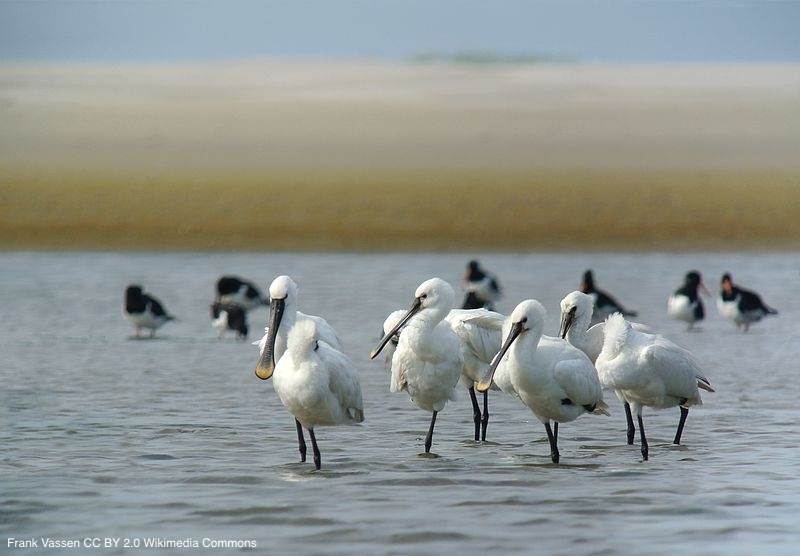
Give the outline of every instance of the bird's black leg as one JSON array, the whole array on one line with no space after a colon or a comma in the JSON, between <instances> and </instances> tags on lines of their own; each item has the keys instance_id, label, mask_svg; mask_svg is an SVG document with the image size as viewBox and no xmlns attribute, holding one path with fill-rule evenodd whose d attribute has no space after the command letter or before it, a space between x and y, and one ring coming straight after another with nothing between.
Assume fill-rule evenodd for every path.
<instances>
[{"instance_id":1,"label":"bird's black leg","mask_svg":"<svg viewBox=\"0 0 800 556\"><path fill-rule=\"evenodd\" d=\"M321 465L321 456L316 440L313 428L308 428L309 434L312 444L313 458L316 469L320 471Z\"/></svg>"},{"instance_id":2,"label":"bird's black leg","mask_svg":"<svg viewBox=\"0 0 800 556\"><path fill-rule=\"evenodd\" d=\"M627 442L630 446L634 443L635 427L633 422L630 404L628 402L624 402L624 407L627 423Z\"/></svg>"},{"instance_id":3,"label":"bird's black leg","mask_svg":"<svg viewBox=\"0 0 800 556\"><path fill-rule=\"evenodd\" d=\"M557 446L557 431L558 423L555 424L555 433L553 430L549 422L544 425L546 430L551 449L551 458L554 463L559 463L560 455Z\"/></svg>"},{"instance_id":4,"label":"bird's black leg","mask_svg":"<svg viewBox=\"0 0 800 556\"><path fill-rule=\"evenodd\" d=\"M433 433L437 415L438 411L433 411L429 430L426 437L425 444L425 452L429 454L432 442Z\"/></svg>"},{"instance_id":5,"label":"bird's black leg","mask_svg":"<svg viewBox=\"0 0 800 556\"><path fill-rule=\"evenodd\" d=\"M647 441L643 424L642 415L639 413L637 417L639 427L641 443L641 451L644 461L648 460L649 451L649 447Z\"/></svg>"},{"instance_id":6,"label":"bird's black leg","mask_svg":"<svg viewBox=\"0 0 800 556\"><path fill-rule=\"evenodd\" d=\"M474 440L477 441L480 439L481 413L479 405L477 399L475 391L474 385L468 389L473 409L474 431Z\"/></svg>"},{"instance_id":7,"label":"bird's black leg","mask_svg":"<svg viewBox=\"0 0 800 556\"><path fill-rule=\"evenodd\" d=\"M306 444L304 438L302 427L299 421L295 419L298 441L299 449L301 457L301 462L306 462L306 457L307 449Z\"/></svg>"},{"instance_id":8,"label":"bird's black leg","mask_svg":"<svg viewBox=\"0 0 800 556\"><path fill-rule=\"evenodd\" d=\"M488 427L489 416L488 407L488 390L483 393L483 411L481 423L481 441L486 441L486 431Z\"/></svg>"},{"instance_id":9,"label":"bird's black leg","mask_svg":"<svg viewBox=\"0 0 800 556\"><path fill-rule=\"evenodd\" d=\"M680 406L680 418L678 426L675 437L672 444L680 444L680 441L685 423L686 419L688 415L688 408Z\"/></svg>"}]
</instances>

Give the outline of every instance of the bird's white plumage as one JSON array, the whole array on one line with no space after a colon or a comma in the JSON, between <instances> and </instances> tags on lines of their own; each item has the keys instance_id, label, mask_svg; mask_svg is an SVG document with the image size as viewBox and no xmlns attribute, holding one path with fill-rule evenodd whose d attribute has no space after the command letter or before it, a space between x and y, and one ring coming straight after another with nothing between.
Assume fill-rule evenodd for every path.
<instances>
[{"instance_id":1,"label":"bird's white plumage","mask_svg":"<svg viewBox=\"0 0 800 556\"><path fill-rule=\"evenodd\" d=\"M571 344L585 353L594 364L603 347L605 322L603 322L590 326L593 318L593 296L579 291L573 291L562 299L560 305L561 309L562 329L566 319L571 317L572 321L567 331L565 339ZM651 332L649 327L640 323L631 323L634 329L646 332Z\"/></svg>"},{"instance_id":2,"label":"bird's white plumage","mask_svg":"<svg viewBox=\"0 0 800 556\"><path fill-rule=\"evenodd\" d=\"M441 411L449 401L456 399L456 386L462 373L463 359L459 341L448 322L444 320L454 303L454 291L448 283L438 278L433 278L422 283L415 292L415 297L420 300L421 307L406 324L400 335L397 347L392 358L390 392L406 391L417 406L428 411Z\"/></svg>"},{"instance_id":3,"label":"bird's white plumage","mask_svg":"<svg viewBox=\"0 0 800 556\"><path fill-rule=\"evenodd\" d=\"M284 310L283 317L276 333L274 349L275 362L277 362L286 350L288 335L296 323L309 320L315 322L320 340L338 350L342 349L341 341L332 326L322 317L304 314L297 309L298 303L298 289L296 284L289 276L283 275L274 279L269 288L271 299L284 299ZM269 332L268 326L264 335L258 342L253 342L259 346L260 354L264 352Z\"/></svg>"},{"instance_id":4,"label":"bird's white plumage","mask_svg":"<svg viewBox=\"0 0 800 556\"><path fill-rule=\"evenodd\" d=\"M515 323L521 323L523 330L499 361L494 376L494 381L504 392L516 395L545 424L552 420L558 423L569 422L586 412L589 406L595 413L605 413L602 390L597 374L591 362L585 354L564 340L542 335L546 313L544 308L537 300L525 300L518 305L507 319L503 329L503 337L507 339Z\"/></svg>"},{"instance_id":5,"label":"bird's white plumage","mask_svg":"<svg viewBox=\"0 0 800 556\"><path fill-rule=\"evenodd\" d=\"M318 426L326 426L357 423L364 420L362 396L357 372L351 360L342 352L321 341L316 322L312 320L300 320L292 328L289 334L287 348L276 365L273 377L275 391L282 403L306 429L313 429Z\"/></svg>"},{"instance_id":6,"label":"bird's white plumage","mask_svg":"<svg viewBox=\"0 0 800 556\"><path fill-rule=\"evenodd\" d=\"M683 321L691 324L696 321L695 313L695 309L697 302L690 300L687 296L680 294L673 294L668 298L667 309L667 313L670 318Z\"/></svg>"},{"instance_id":7,"label":"bird's white plumage","mask_svg":"<svg viewBox=\"0 0 800 556\"><path fill-rule=\"evenodd\" d=\"M505 319L504 315L485 309L455 309L450 311L445 319L459 339L464 363L461 379L462 386L469 388L485 376L489 365L494 357L500 349L502 344L502 327Z\"/></svg>"},{"instance_id":8,"label":"bird's white plumage","mask_svg":"<svg viewBox=\"0 0 800 556\"><path fill-rule=\"evenodd\" d=\"M606 320L604 347L596 362L596 367L603 386L613 389L621 400L630 404L632 410L640 414L642 405L657 408L698 405L702 403L698 387L713 391L708 380L704 375L698 363L691 353L660 335L644 333L633 329L621 314L614 314Z\"/></svg>"}]
</instances>

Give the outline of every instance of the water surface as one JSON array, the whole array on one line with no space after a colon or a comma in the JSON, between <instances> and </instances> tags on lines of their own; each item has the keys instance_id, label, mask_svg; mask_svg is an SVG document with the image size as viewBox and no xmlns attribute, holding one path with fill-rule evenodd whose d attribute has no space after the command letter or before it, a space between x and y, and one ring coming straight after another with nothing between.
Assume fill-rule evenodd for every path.
<instances>
[{"instance_id":1,"label":"water surface","mask_svg":"<svg viewBox=\"0 0 800 556\"><path fill-rule=\"evenodd\" d=\"M505 554L793 554L800 537L797 433L800 415L796 402L800 352L795 319L800 303L792 294L798 278L798 254L483 254L480 261L498 274L506 292L497 309L508 314L522 298L537 297L550 311L546 333L557 332L559 299L577 286L584 269L593 267L598 286L613 293L645 322L694 352L718 392L704 395L705 405L691 410L681 446L671 446L678 410L644 411L652 459L643 463L638 446L626 446L624 413L611 393L612 417L585 416L560 428L561 465L551 465L544 427L516 399L493 393L487 443L474 443L467 394L440 413L431 457L421 453L430 416L413 405L405 394L390 394L383 360L368 360L386 313L409 305L416 285L435 274L458 286L467 257L460 254L406 254L0 253L0 305L3 317L0 406L0 528L4 552L9 538L85 539L250 540L266 553L477 554L492 550ZM277 274L290 273L300 285L300 309L325 316L339 333L360 374L367 418L361 426L318 429L324 469L299 463L293 421L272 392L272 383L259 381L253 373L258 350L248 343L214 337L208 310L217 276L232 272L266 285ZM690 268L700 269L713 292L723 271L731 271L738 282L756 289L781 313L741 334L719 317L711 299L701 333L665 319L665 300ZM179 320L164 326L153 340L136 340L122 314L123 288L134 281L156 295ZM263 308L250 313L251 339L257 339L269 313ZM135 549L103 548L94 552L122 555ZM175 553L163 547L148 553Z\"/></svg>"}]
</instances>

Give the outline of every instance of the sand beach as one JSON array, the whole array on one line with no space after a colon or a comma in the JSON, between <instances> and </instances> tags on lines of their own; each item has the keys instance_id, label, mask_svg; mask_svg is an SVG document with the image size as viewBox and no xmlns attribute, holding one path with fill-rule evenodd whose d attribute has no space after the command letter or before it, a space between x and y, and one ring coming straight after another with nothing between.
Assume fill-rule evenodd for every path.
<instances>
[{"instance_id":1,"label":"sand beach","mask_svg":"<svg viewBox=\"0 0 800 556\"><path fill-rule=\"evenodd\" d=\"M329 60L259 60L243 62L183 65L4 64L0 72L0 249L302 250L690 250L795 249L800 247L800 65L656 65L399 63Z\"/></svg>"}]
</instances>

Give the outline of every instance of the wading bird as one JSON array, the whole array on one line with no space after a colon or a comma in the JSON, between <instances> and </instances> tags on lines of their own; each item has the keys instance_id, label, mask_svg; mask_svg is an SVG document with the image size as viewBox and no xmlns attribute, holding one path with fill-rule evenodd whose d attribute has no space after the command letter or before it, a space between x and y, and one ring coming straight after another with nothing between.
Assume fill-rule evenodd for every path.
<instances>
[{"instance_id":1,"label":"wading bird","mask_svg":"<svg viewBox=\"0 0 800 556\"><path fill-rule=\"evenodd\" d=\"M273 374L276 364L287 350L288 335L296 324L303 321L313 321L316 325L316 332L320 341L325 343L337 350L341 350L341 343L333 328L321 317L304 314L297 310L297 285L289 276L281 275L274 279L269 288L270 298L270 315L265 334L259 342L260 354L255 370L256 376L263 380L269 379ZM301 461L306 461L306 454L301 423L296 418L296 426L299 443L301 450Z\"/></svg>"},{"instance_id":2,"label":"wading bird","mask_svg":"<svg viewBox=\"0 0 800 556\"><path fill-rule=\"evenodd\" d=\"M693 330L695 323L704 319L705 315L704 306L699 295L700 289L708 295L708 291L702 282L701 274L697 271L690 271L685 276L684 283L668 300L667 309L667 313L670 318L683 321L688 323L688 330Z\"/></svg>"},{"instance_id":3,"label":"wading bird","mask_svg":"<svg viewBox=\"0 0 800 556\"><path fill-rule=\"evenodd\" d=\"M609 317L606 322L603 348L596 362L597 371L603 386L614 390L624 405L627 422L627 444L633 444L635 432L632 413L636 413L640 433L641 451L644 460L648 460L649 450L642 418L642 407L663 408L680 406L680 417L673 443L679 444L690 406L703 404L698 387L710 392L714 391L692 354L660 335L644 333L634 330L621 314L617 313Z\"/></svg>"},{"instance_id":4,"label":"wading bird","mask_svg":"<svg viewBox=\"0 0 800 556\"><path fill-rule=\"evenodd\" d=\"M592 324L603 322L607 316L615 312L619 312L626 316L638 316L637 312L625 309L619 302L606 292L595 287L592 270L586 270L583 276L580 288L580 291L591 296L594 302L594 309L591 321Z\"/></svg>"},{"instance_id":5,"label":"wading bird","mask_svg":"<svg viewBox=\"0 0 800 556\"><path fill-rule=\"evenodd\" d=\"M585 353L590 359L594 363L602 349L604 336L604 321L590 327L593 310L593 299L588 295L575 290L563 298L560 305L561 309L561 323L558 335ZM651 328L639 323L631 323L634 329L649 333Z\"/></svg>"},{"instance_id":6,"label":"wading bird","mask_svg":"<svg viewBox=\"0 0 800 556\"><path fill-rule=\"evenodd\" d=\"M777 315L777 311L765 304L757 293L740 287L732 282L732 276L728 273L722 275L720 296L717 300L717 307L720 314L734 323L740 329L747 333L751 324L759 321L764 317L770 315Z\"/></svg>"},{"instance_id":7,"label":"wading bird","mask_svg":"<svg viewBox=\"0 0 800 556\"><path fill-rule=\"evenodd\" d=\"M312 446L313 460L317 470L321 469L321 457L315 435L315 427L361 423L364 419L362 396L357 372L350 358L321 340L314 320L301 320L292 327L287 340L287 349L276 365L273 376L274 389L281 402L295 418L297 423L308 431ZM302 429L298 429L299 450L304 456L306 449Z\"/></svg>"},{"instance_id":8,"label":"wading bird","mask_svg":"<svg viewBox=\"0 0 800 556\"><path fill-rule=\"evenodd\" d=\"M135 328L135 336L139 338L141 329L145 328L150 330L150 338L154 336L156 330L162 326L167 322L175 318L168 314L161 303L155 298L148 294L144 293L141 286L137 285L129 285L126 290L125 297L124 314L127 319Z\"/></svg>"},{"instance_id":9,"label":"wading bird","mask_svg":"<svg viewBox=\"0 0 800 556\"><path fill-rule=\"evenodd\" d=\"M583 352L561 339L544 336L543 332L546 310L538 301L530 299L521 302L509 316L503 328L504 344L492 363L487 374L478 385L478 392L485 392L494 380L502 391L516 395L544 425L549 440L552 463L558 463L560 458L558 443L558 424L572 421L584 413L608 414L603 398L602 389L594 366Z\"/></svg>"},{"instance_id":10,"label":"wading bird","mask_svg":"<svg viewBox=\"0 0 800 556\"><path fill-rule=\"evenodd\" d=\"M239 305L217 301L211 305L212 327L217 330L220 340L227 330L235 331L237 339L246 340L248 333L248 328L246 310Z\"/></svg>"},{"instance_id":11,"label":"wading bird","mask_svg":"<svg viewBox=\"0 0 800 556\"><path fill-rule=\"evenodd\" d=\"M431 422L425 441L425 453L430 452L437 414L445 407L448 401L456 399L456 389L463 367L463 358L458 338L445 318L453 306L455 294L451 285L439 278L432 278L422 283L416 290L412 306L395 326L384 335L370 355L373 360L402 328L395 351L392 357L390 392L406 391L414 403L423 410L432 412Z\"/></svg>"},{"instance_id":12,"label":"wading bird","mask_svg":"<svg viewBox=\"0 0 800 556\"><path fill-rule=\"evenodd\" d=\"M261 292L254 284L239 277L230 275L224 275L219 278L216 283L216 300L225 304L235 304L247 310L251 310L262 305L267 305L270 303Z\"/></svg>"}]
</instances>

